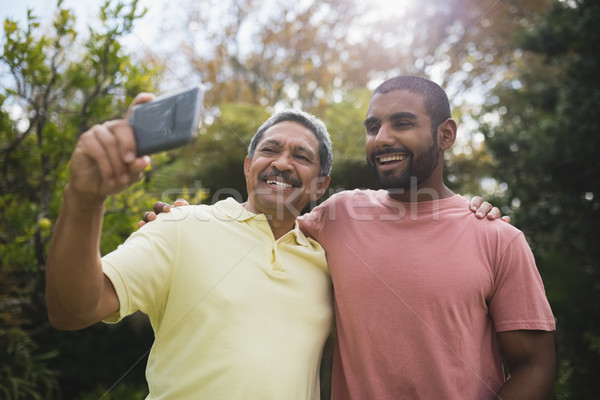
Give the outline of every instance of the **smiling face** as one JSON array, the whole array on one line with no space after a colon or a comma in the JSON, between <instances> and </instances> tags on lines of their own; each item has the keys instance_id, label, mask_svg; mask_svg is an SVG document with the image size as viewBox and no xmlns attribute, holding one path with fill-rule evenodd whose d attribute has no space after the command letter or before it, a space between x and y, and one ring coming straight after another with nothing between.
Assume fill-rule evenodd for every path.
<instances>
[{"instance_id":1,"label":"smiling face","mask_svg":"<svg viewBox=\"0 0 600 400\"><path fill-rule=\"evenodd\" d=\"M289 121L282 121L267 129L258 143L251 159L247 157L244 166L248 196L247 208L254 213L262 213L277 220L295 218L310 201L319 199L328 186L329 176L319 176L320 167L319 148L319 143L315 135L312 131L301 124Z\"/></svg>"},{"instance_id":2,"label":"smiling face","mask_svg":"<svg viewBox=\"0 0 600 400\"><path fill-rule=\"evenodd\" d=\"M365 122L366 132L366 150L367 162L376 175L381 188L397 192L408 193L413 189L429 187L442 191L443 186L442 177L443 153L446 143L440 148L438 141L438 135L439 129L433 132L431 122L425 107L425 99L422 95L404 90L395 90L388 93L377 93L372 96Z\"/></svg>"}]
</instances>

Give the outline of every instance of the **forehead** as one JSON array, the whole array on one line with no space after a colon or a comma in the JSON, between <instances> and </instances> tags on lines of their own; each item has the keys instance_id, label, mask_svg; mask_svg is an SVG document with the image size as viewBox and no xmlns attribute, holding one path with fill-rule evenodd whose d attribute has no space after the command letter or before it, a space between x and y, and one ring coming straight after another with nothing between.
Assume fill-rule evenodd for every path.
<instances>
[{"instance_id":1,"label":"forehead","mask_svg":"<svg viewBox=\"0 0 600 400\"><path fill-rule=\"evenodd\" d=\"M283 146L287 145L292 146L300 146L318 152L319 143L317 137L310 129L299 123L291 121L283 121L274 125L265 131L258 145L260 145L266 142L273 143Z\"/></svg>"},{"instance_id":2,"label":"forehead","mask_svg":"<svg viewBox=\"0 0 600 400\"><path fill-rule=\"evenodd\" d=\"M367 117L374 117L379 119L383 119L390 115L402 112L409 112L415 115L419 118L423 117L427 118L425 103L425 99L423 95L417 93L413 93L405 90L395 90L387 93L378 93L371 97L367 113Z\"/></svg>"}]
</instances>

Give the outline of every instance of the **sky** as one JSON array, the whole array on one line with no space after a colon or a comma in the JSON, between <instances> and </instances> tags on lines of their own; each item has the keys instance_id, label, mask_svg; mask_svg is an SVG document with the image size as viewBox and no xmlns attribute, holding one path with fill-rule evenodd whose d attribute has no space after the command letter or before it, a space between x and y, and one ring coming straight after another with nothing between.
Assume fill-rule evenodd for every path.
<instances>
[{"instance_id":1,"label":"sky","mask_svg":"<svg viewBox=\"0 0 600 400\"><path fill-rule=\"evenodd\" d=\"M1 0L0 15L2 20L8 17L16 19L23 24L26 19L27 13L27 9L32 9L35 15L39 17L42 23L48 22L51 18L56 8L56 0ZM93 19L97 13L103 0L63 0L63 6L74 10L79 19Z\"/></svg>"},{"instance_id":2,"label":"sky","mask_svg":"<svg viewBox=\"0 0 600 400\"><path fill-rule=\"evenodd\" d=\"M22 23L26 20L27 9L32 9L42 24L48 24L56 8L57 0L0 0L0 21L8 17L15 19ZM93 22L96 18L98 11L104 0L63 0L62 6L74 10L78 20L78 28L87 26L89 22ZM145 17L136 23L135 32L145 32L151 31L153 22L164 16L165 6L173 2L162 0L140 0L140 6L148 8L148 12ZM379 14L384 15L396 14L405 6L415 0L367 0L367 8L374 11Z\"/></svg>"},{"instance_id":3,"label":"sky","mask_svg":"<svg viewBox=\"0 0 600 400\"><path fill-rule=\"evenodd\" d=\"M0 0L0 19L2 22L6 18L16 19L23 28L27 17L27 10L32 9L34 14L38 19L42 26L49 26L56 10L57 0ZM164 1L140 0L140 7L144 7L148 8L147 14L141 19L136 22L134 26L134 34L131 40L133 45L140 45L143 40L147 40L146 46L151 42L153 38L152 34L155 30L152 29L152 24L161 13L163 9ZM72 9L77 19L76 31L80 32L85 32L88 25L98 21L97 15L104 0L63 0L62 7Z\"/></svg>"},{"instance_id":4,"label":"sky","mask_svg":"<svg viewBox=\"0 0 600 400\"><path fill-rule=\"evenodd\" d=\"M135 22L132 34L124 37L121 43L132 52L150 52L161 58L161 46L172 46L176 39L165 41L161 34L165 33L159 28L177 27L177 20L184 20L180 14L180 9L176 0L139 0L139 7L148 9L145 16ZM32 9L43 29L50 26L57 7L57 0L0 0L0 21L9 18L17 20L21 28L24 28L28 9ZM106 0L63 0L61 7L71 9L75 14L77 23L75 28L78 33L80 40L85 35L88 26L98 23L97 13ZM399 13L409 4L417 0L364 0L363 4L372 16L383 15L393 15ZM176 59L163 60L176 79L175 85L188 84L194 84L197 82L187 82L186 74L176 68L179 64ZM276 5L278 1L302 1L300 0L264 0ZM176 35L176 28L171 29L169 35ZM129 3L129 0L121 0L122 3ZM118 0L113 0L112 5L116 4Z\"/></svg>"}]
</instances>

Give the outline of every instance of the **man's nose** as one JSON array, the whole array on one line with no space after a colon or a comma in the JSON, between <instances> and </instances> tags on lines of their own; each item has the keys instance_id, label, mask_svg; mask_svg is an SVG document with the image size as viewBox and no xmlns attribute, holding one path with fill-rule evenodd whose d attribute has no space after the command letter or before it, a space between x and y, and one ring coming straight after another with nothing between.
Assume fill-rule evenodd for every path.
<instances>
[{"instance_id":1,"label":"man's nose","mask_svg":"<svg viewBox=\"0 0 600 400\"><path fill-rule=\"evenodd\" d=\"M286 171L291 169L291 156L286 152L282 152L278 157L273 160L272 165L275 168L280 171Z\"/></svg>"},{"instance_id":2,"label":"man's nose","mask_svg":"<svg viewBox=\"0 0 600 400\"><path fill-rule=\"evenodd\" d=\"M390 129L388 124L382 124L379 128L375 138L375 147L385 147L390 146L394 143L395 137L394 139L393 131Z\"/></svg>"}]
</instances>

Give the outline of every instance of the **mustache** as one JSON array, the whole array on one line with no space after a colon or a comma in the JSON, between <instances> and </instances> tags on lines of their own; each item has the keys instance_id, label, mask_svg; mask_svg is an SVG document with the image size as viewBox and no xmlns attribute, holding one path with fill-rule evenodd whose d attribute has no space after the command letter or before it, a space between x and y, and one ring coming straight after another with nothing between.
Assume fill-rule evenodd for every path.
<instances>
[{"instance_id":1,"label":"mustache","mask_svg":"<svg viewBox=\"0 0 600 400\"><path fill-rule=\"evenodd\" d=\"M281 179L295 187L302 187L302 181L293 177L288 173L276 170L273 170L269 172L263 172L259 174L258 178L264 181L275 178L281 178Z\"/></svg>"}]
</instances>

